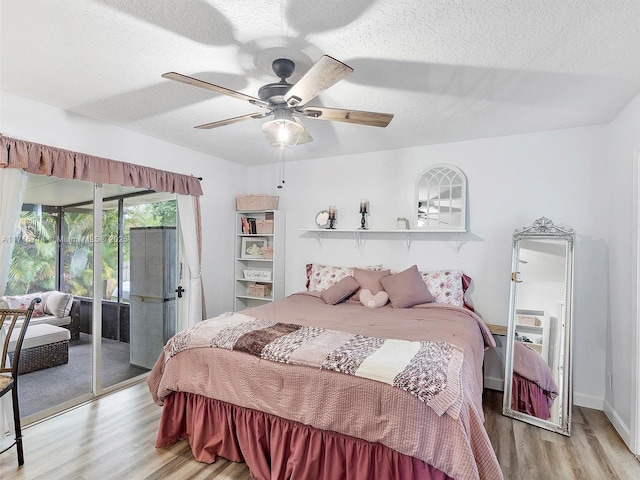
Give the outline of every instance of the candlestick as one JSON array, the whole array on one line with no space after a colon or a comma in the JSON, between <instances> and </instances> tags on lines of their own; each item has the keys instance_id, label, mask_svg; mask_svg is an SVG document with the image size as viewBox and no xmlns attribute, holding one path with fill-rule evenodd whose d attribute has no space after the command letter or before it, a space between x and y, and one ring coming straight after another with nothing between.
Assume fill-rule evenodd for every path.
<instances>
[{"instance_id":1,"label":"candlestick","mask_svg":"<svg viewBox=\"0 0 640 480\"><path fill-rule=\"evenodd\" d=\"M336 217L336 207L334 206L329 206L329 229L335 229L334 225Z\"/></svg>"},{"instance_id":2,"label":"candlestick","mask_svg":"<svg viewBox=\"0 0 640 480\"><path fill-rule=\"evenodd\" d=\"M367 199L364 198L360 200L360 213L367 213Z\"/></svg>"},{"instance_id":3,"label":"candlestick","mask_svg":"<svg viewBox=\"0 0 640 480\"><path fill-rule=\"evenodd\" d=\"M366 212L361 212L361 225L360 230L365 230L367 229L366 225L366 221L365 216L366 216Z\"/></svg>"}]
</instances>

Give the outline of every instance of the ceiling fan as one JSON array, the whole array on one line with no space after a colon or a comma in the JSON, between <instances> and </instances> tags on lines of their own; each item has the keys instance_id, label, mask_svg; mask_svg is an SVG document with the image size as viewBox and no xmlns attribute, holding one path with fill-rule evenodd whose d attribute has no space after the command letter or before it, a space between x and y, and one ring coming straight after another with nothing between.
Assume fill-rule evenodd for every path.
<instances>
[{"instance_id":1,"label":"ceiling fan","mask_svg":"<svg viewBox=\"0 0 640 480\"><path fill-rule=\"evenodd\" d=\"M262 86L258 92L258 98L175 72L164 73L161 77L212 91L245 101L266 110L201 125L194 127L201 129L210 129L232 124L250 119L260 119L273 116L273 120L263 123L262 129L268 139L274 147L281 148L309 142L313 140L298 117L304 117L358 124L369 126L386 127L393 118L392 114L314 106L308 106L309 102L324 91L353 72L351 67L327 55L323 55L294 85L286 81L295 70L295 64L291 59L280 58L273 61L272 69L280 81Z\"/></svg>"}]
</instances>

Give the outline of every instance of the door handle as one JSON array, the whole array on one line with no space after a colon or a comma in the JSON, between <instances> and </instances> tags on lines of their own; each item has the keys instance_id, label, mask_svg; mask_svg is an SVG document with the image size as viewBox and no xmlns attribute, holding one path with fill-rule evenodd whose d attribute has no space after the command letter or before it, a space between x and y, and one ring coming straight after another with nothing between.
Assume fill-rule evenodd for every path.
<instances>
[{"instance_id":1,"label":"door handle","mask_svg":"<svg viewBox=\"0 0 640 480\"><path fill-rule=\"evenodd\" d=\"M520 276L520 272L513 272L511 276L512 281L518 283L522 283L521 277Z\"/></svg>"},{"instance_id":2,"label":"door handle","mask_svg":"<svg viewBox=\"0 0 640 480\"><path fill-rule=\"evenodd\" d=\"M180 298L182 298L183 295L181 294L186 291L182 286L178 286L176 290L174 291L177 293L177 297Z\"/></svg>"}]
</instances>

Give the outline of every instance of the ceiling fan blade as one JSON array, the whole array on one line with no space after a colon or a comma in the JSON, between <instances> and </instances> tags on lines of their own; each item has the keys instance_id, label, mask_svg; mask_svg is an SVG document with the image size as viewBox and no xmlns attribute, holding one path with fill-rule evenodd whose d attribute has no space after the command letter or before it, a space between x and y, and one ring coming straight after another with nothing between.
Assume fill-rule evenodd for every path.
<instances>
[{"instance_id":1,"label":"ceiling fan blade","mask_svg":"<svg viewBox=\"0 0 640 480\"><path fill-rule=\"evenodd\" d=\"M292 117L293 120L297 123L303 126L304 130L303 131L300 135L296 145L300 145L306 143L312 142L314 140L313 139L302 122L297 118L296 117Z\"/></svg>"},{"instance_id":2,"label":"ceiling fan blade","mask_svg":"<svg viewBox=\"0 0 640 480\"><path fill-rule=\"evenodd\" d=\"M352 68L345 64L327 55L323 55L302 77L284 96L285 101L291 106L299 106L304 105L325 90L346 77L353 72Z\"/></svg>"},{"instance_id":3,"label":"ceiling fan blade","mask_svg":"<svg viewBox=\"0 0 640 480\"><path fill-rule=\"evenodd\" d=\"M208 90L242 100L246 101L260 107L268 107L268 103L258 98L248 95L220 86L175 72L168 72L161 75L164 78L176 81Z\"/></svg>"},{"instance_id":4,"label":"ceiling fan blade","mask_svg":"<svg viewBox=\"0 0 640 480\"><path fill-rule=\"evenodd\" d=\"M392 114L342 109L316 106L310 106L303 109L300 113L308 117L331 121L336 121L359 124L370 126L386 127L395 116Z\"/></svg>"},{"instance_id":5,"label":"ceiling fan blade","mask_svg":"<svg viewBox=\"0 0 640 480\"><path fill-rule=\"evenodd\" d=\"M258 119L263 118L269 116L273 112L264 113L260 112L256 113L248 114L223 120L200 125L193 128L202 129L210 129L232 124L247 120L251 118Z\"/></svg>"}]
</instances>

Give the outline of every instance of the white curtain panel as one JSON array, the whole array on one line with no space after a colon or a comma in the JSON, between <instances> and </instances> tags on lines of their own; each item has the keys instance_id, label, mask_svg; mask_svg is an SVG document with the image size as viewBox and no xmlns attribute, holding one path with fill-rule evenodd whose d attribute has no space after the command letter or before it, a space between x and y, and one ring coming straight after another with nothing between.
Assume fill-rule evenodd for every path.
<instances>
[{"instance_id":1,"label":"white curtain panel","mask_svg":"<svg viewBox=\"0 0 640 480\"><path fill-rule=\"evenodd\" d=\"M185 291L182 300L180 324L176 325L179 331L189 326L195 325L203 319L203 310L200 253L198 238L199 234L199 209L197 203L198 199L194 196L178 194L177 199L179 224L180 228L180 245L182 257L185 261L183 268L183 279Z\"/></svg>"},{"instance_id":2,"label":"white curtain panel","mask_svg":"<svg viewBox=\"0 0 640 480\"><path fill-rule=\"evenodd\" d=\"M15 242L17 227L28 176L23 170L12 168L0 168L0 288L0 292L4 293L6 287L13 247ZM6 435L12 436L16 434L13 429L13 411L10 395L5 395L0 401L0 438ZM0 332L0 340L4 341L4 332Z\"/></svg>"},{"instance_id":3,"label":"white curtain panel","mask_svg":"<svg viewBox=\"0 0 640 480\"><path fill-rule=\"evenodd\" d=\"M0 282L0 291L3 295L6 288L13 247L15 243L16 233L21 209L28 178L28 174L21 169L11 168L0 168Z\"/></svg>"}]
</instances>

